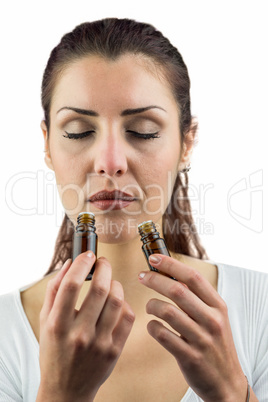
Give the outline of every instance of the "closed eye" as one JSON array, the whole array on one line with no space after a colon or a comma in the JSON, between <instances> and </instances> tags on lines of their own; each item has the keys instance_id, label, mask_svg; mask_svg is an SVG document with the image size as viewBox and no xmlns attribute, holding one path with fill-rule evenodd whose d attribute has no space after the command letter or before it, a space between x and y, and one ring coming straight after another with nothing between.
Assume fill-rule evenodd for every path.
<instances>
[{"instance_id":1,"label":"closed eye","mask_svg":"<svg viewBox=\"0 0 268 402\"><path fill-rule=\"evenodd\" d=\"M158 138L161 136L159 136L158 132L150 133L142 133L135 131L131 130L127 130L127 132L137 138L146 140L151 139ZM66 134L62 136L69 139L76 139L74 140L85 138L92 135L95 131L91 130L89 131L88 131L80 133L70 133L66 131L65 132Z\"/></svg>"},{"instance_id":2,"label":"closed eye","mask_svg":"<svg viewBox=\"0 0 268 402\"><path fill-rule=\"evenodd\" d=\"M134 137L147 140L147 139L151 139L158 138L160 137L158 133L159 132L149 133L142 133L131 130L127 130L127 132L133 135Z\"/></svg>"},{"instance_id":3,"label":"closed eye","mask_svg":"<svg viewBox=\"0 0 268 402\"><path fill-rule=\"evenodd\" d=\"M89 136L93 134L94 132L95 131L91 130L89 131L88 131L80 133L69 133L66 131L65 130L66 135L63 135L63 137L71 139L81 139Z\"/></svg>"}]
</instances>

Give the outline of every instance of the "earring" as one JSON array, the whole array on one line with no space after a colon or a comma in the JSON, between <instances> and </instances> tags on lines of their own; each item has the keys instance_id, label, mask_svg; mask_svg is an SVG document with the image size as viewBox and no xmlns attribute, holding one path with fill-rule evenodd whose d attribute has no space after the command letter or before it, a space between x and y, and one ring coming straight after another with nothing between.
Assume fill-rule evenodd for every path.
<instances>
[{"instance_id":1,"label":"earring","mask_svg":"<svg viewBox=\"0 0 268 402\"><path fill-rule=\"evenodd\" d=\"M178 172L180 173L188 173L189 172L191 168L190 164L183 169Z\"/></svg>"}]
</instances>

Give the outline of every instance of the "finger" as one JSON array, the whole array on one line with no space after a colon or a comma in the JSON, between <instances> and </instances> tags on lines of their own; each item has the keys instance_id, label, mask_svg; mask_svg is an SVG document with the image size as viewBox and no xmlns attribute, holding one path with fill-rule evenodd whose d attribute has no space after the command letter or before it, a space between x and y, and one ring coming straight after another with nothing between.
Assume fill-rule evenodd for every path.
<instances>
[{"instance_id":1,"label":"finger","mask_svg":"<svg viewBox=\"0 0 268 402\"><path fill-rule=\"evenodd\" d=\"M113 341L115 345L122 349L130 333L134 323L135 319L135 315L133 311L129 305L125 300L123 306L121 310L121 314L116 326L114 329L112 336L113 336Z\"/></svg>"},{"instance_id":2,"label":"finger","mask_svg":"<svg viewBox=\"0 0 268 402\"><path fill-rule=\"evenodd\" d=\"M124 295L122 285L116 281L112 281L109 294L97 323L97 330L98 334L105 333L103 334L111 333L115 327L121 315L121 311L124 303Z\"/></svg>"},{"instance_id":3,"label":"finger","mask_svg":"<svg viewBox=\"0 0 268 402\"><path fill-rule=\"evenodd\" d=\"M161 300L155 299L151 299L147 304L146 309L147 313L152 314L159 318L163 320L180 335L189 342L197 342L200 335L200 328L198 324L194 321L187 315L175 306L171 304Z\"/></svg>"},{"instance_id":4,"label":"finger","mask_svg":"<svg viewBox=\"0 0 268 402\"><path fill-rule=\"evenodd\" d=\"M71 265L72 260L70 258L66 260L59 272L51 279L49 281L47 285L46 293L44 303L41 312L43 318L47 317L51 310L61 282L64 277L68 271Z\"/></svg>"},{"instance_id":5,"label":"finger","mask_svg":"<svg viewBox=\"0 0 268 402\"><path fill-rule=\"evenodd\" d=\"M146 286L154 290L173 301L176 305L195 321L201 323L207 320L207 316L209 315L209 307L201 300L187 287L185 287L182 283L173 280L156 272L151 271L147 271L140 274L139 278L142 283Z\"/></svg>"},{"instance_id":6,"label":"finger","mask_svg":"<svg viewBox=\"0 0 268 402\"><path fill-rule=\"evenodd\" d=\"M191 267L171 257L158 254L152 257L157 257L158 261L157 263L150 255L150 264L162 272L174 277L179 281L184 283L206 304L212 307L217 307L219 300L219 296L217 292L206 278L203 277L198 271Z\"/></svg>"},{"instance_id":7,"label":"finger","mask_svg":"<svg viewBox=\"0 0 268 402\"><path fill-rule=\"evenodd\" d=\"M191 352L191 346L180 336L174 333L163 325L160 321L153 320L148 323L147 328L149 334L177 359L182 359L189 356Z\"/></svg>"},{"instance_id":8,"label":"finger","mask_svg":"<svg viewBox=\"0 0 268 402\"><path fill-rule=\"evenodd\" d=\"M109 263L105 258L101 257L96 262L94 274L92 280L91 286L77 315L76 320L78 324L82 322L86 324L95 326L101 314L105 304L110 291L112 272L111 267Z\"/></svg>"},{"instance_id":9,"label":"finger","mask_svg":"<svg viewBox=\"0 0 268 402\"><path fill-rule=\"evenodd\" d=\"M75 308L77 301L79 293L83 284L95 261L95 255L91 252L87 252L80 254L74 261L66 274L60 283L58 291L55 300L53 308L55 314L65 318L65 319L71 316L75 313Z\"/></svg>"}]
</instances>

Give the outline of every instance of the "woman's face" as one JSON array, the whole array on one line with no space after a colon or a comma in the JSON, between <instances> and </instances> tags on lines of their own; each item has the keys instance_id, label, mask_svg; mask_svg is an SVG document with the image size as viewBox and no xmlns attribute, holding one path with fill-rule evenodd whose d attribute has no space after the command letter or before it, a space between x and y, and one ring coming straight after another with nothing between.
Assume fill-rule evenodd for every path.
<instances>
[{"instance_id":1,"label":"woman's face","mask_svg":"<svg viewBox=\"0 0 268 402\"><path fill-rule=\"evenodd\" d=\"M97 56L90 56L72 63L59 77L53 94L50 116L51 120L49 136L47 136L45 125L42 125L45 139L47 165L54 170L60 196L67 215L76 225L77 214L83 211L90 211L96 214L96 226L100 241L114 243L124 242L137 234L137 225L146 220L160 221L170 199L178 169L185 165L188 150L182 153L180 138L178 107L168 84L160 72L155 70L144 58L132 55L125 55L115 61L111 61Z\"/></svg>"}]
</instances>

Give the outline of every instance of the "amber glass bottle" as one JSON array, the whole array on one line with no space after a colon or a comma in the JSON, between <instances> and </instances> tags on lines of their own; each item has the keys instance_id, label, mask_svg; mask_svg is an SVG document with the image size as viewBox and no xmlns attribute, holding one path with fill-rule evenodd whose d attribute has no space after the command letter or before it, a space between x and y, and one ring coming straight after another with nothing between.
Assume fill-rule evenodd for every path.
<instances>
[{"instance_id":1,"label":"amber glass bottle","mask_svg":"<svg viewBox=\"0 0 268 402\"><path fill-rule=\"evenodd\" d=\"M149 263L149 256L156 253L165 255L170 256L170 254L163 238L160 238L159 232L157 232L154 222L150 220L151 221L146 221L138 225L138 229L141 237L141 241L143 242L142 249L145 255L150 270L160 272L156 268L152 267Z\"/></svg>"},{"instance_id":2,"label":"amber glass bottle","mask_svg":"<svg viewBox=\"0 0 268 402\"><path fill-rule=\"evenodd\" d=\"M84 252L90 250L97 256L97 246L98 238L95 232L95 216L93 213L85 212L81 212L78 216L76 229L74 233L73 240L73 254L72 259L74 260L79 254ZM91 270L86 279L87 280L91 280L95 269L95 263Z\"/></svg>"}]
</instances>

